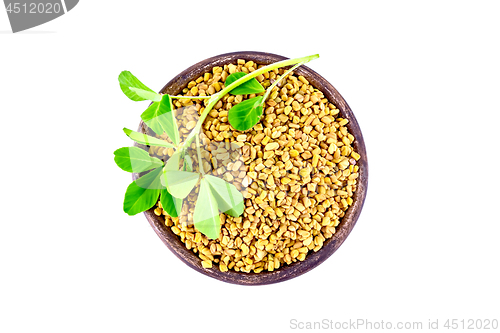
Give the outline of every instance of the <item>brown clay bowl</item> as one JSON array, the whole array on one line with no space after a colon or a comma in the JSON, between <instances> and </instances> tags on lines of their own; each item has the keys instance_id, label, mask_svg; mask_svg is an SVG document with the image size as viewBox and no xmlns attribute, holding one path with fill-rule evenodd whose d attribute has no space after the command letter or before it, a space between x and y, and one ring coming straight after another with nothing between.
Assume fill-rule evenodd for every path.
<instances>
[{"instance_id":1,"label":"brown clay bowl","mask_svg":"<svg viewBox=\"0 0 500 333\"><path fill-rule=\"evenodd\" d=\"M194 253L187 249L178 237L165 225L163 217L156 216L153 209L143 212L153 229L167 247L181 260L190 267L203 274L224 282L243 285L260 285L276 283L291 279L307 272L316 267L330 257L343 243L353 228L361 212L366 196L368 177L368 166L365 146L360 128L352 111L346 102L336 89L321 76L306 66L302 66L295 70L297 74L302 75L315 87L321 90L330 102L336 105L340 112L340 116L349 120L347 127L351 134L355 136L354 148L362 156L358 162L359 170L358 187L353 198L353 204L347 211L340 223L334 236L326 241L321 249L317 252L309 253L304 261L281 267L277 270L272 272L250 273L243 273L232 271L222 272L216 267L209 269L202 268L200 259ZM251 60L258 64L268 64L283 60L288 58L273 54L258 52L235 52L212 57L195 64L182 72L164 86L159 92L174 95L180 94L188 82L211 70L215 66L222 66L230 63L234 63L239 59ZM140 121L139 132L145 132L146 126ZM134 174L132 178L137 179L138 174Z\"/></svg>"}]
</instances>

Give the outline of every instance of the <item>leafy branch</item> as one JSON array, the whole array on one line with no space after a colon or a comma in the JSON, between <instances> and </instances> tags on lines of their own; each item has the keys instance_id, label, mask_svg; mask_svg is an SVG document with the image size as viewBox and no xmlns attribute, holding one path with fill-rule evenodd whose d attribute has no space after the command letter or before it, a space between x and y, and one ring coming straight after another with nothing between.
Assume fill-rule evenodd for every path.
<instances>
[{"instance_id":1,"label":"leafy branch","mask_svg":"<svg viewBox=\"0 0 500 333\"><path fill-rule=\"evenodd\" d=\"M236 72L226 78L225 87L211 96L173 96L155 93L128 71L123 71L119 76L120 88L128 98L134 101L151 100L151 104L141 115L141 119L157 136L166 134L172 143L141 133L124 128L125 134L139 144L171 148L175 151L166 162L150 156L148 152L137 147L124 147L115 151L115 162L124 171L138 173L149 171L129 185L125 194L123 210L131 216L152 208L160 200L163 209L172 217L177 217L181 214L183 201L199 183L198 197L193 215L194 226L209 238L216 239L220 234L220 220L219 211L235 217L241 216L244 209L243 196L235 186L218 177L205 174L200 147L200 134L203 122L219 100L229 93L234 95L263 94L238 103L228 111L228 120L233 128L240 131L248 130L257 124L263 112L264 105L274 87L297 67L319 57L319 54L305 57L285 60L262 67L250 73ZM171 98L186 99L208 99L206 106L195 126L182 143L181 141ZM256 79L257 76L275 69L294 65L265 90ZM194 139L196 142L198 172L193 171L193 161L186 151Z\"/></svg>"}]
</instances>

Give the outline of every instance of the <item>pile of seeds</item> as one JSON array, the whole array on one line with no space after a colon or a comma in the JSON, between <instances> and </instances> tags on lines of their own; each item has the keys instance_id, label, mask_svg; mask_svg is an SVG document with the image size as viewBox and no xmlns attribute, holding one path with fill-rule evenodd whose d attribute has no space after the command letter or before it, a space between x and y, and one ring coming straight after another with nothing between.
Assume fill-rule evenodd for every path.
<instances>
[{"instance_id":1,"label":"pile of seeds","mask_svg":"<svg viewBox=\"0 0 500 333\"><path fill-rule=\"evenodd\" d=\"M355 138L347 131L348 120L337 117L339 110L303 77L292 74L275 86L266 103L264 113L259 123L250 130L243 132L234 130L228 122L228 111L235 105L256 95L226 95L217 104L204 122L201 138L204 147L202 155L204 170L234 184L245 196L245 209L242 216L235 218L221 213L221 231L219 239L211 240L196 230L192 223L192 215L197 196L198 187L184 200L182 211L178 218L172 218L163 211L159 202L154 214L164 215L166 224L177 235L186 246L201 258L203 267L211 268L214 262L224 272L230 269L240 272L252 272L273 271L286 264L304 260L309 252L321 249L325 241L333 236L345 212L353 202L352 197L357 185L358 169L356 162L360 157L352 147ZM184 96L211 95L223 89L226 77L235 72L252 72L260 67L252 61L238 60L237 64L214 67L212 71L189 83L182 92ZM176 99L175 103L181 138L185 138L196 123L208 100ZM277 69L256 77L265 89L284 73L287 69ZM172 148L151 147L150 154L167 159L173 152ZM192 151L191 156L195 163L194 169L198 169L197 155Z\"/></svg>"}]
</instances>

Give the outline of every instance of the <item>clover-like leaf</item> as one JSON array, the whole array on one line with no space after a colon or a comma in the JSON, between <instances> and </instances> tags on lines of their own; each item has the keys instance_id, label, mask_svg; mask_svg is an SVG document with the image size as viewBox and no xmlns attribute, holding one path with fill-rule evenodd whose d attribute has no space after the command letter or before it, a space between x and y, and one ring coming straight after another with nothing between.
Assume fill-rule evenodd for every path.
<instances>
[{"instance_id":1,"label":"clover-like leaf","mask_svg":"<svg viewBox=\"0 0 500 333\"><path fill-rule=\"evenodd\" d=\"M160 202L164 211L166 211L169 216L173 217L177 217L180 215L182 208L183 199L177 198L172 196L167 189L162 189L164 190L161 190L160 198Z\"/></svg>"},{"instance_id":2,"label":"clover-like leaf","mask_svg":"<svg viewBox=\"0 0 500 333\"><path fill-rule=\"evenodd\" d=\"M199 179L199 173L190 172L186 171L164 171L164 183L168 190L174 197L179 198L183 198L187 197L197 183Z\"/></svg>"},{"instance_id":3,"label":"clover-like leaf","mask_svg":"<svg viewBox=\"0 0 500 333\"><path fill-rule=\"evenodd\" d=\"M141 114L141 118L156 134L161 135L165 132L175 145L178 145L180 140L176 121L170 96L165 94L162 97L160 102L154 102Z\"/></svg>"},{"instance_id":4,"label":"clover-like leaf","mask_svg":"<svg viewBox=\"0 0 500 333\"><path fill-rule=\"evenodd\" d=\"M228 117L229 122L236 130L243 131L247 130L253 127L259 120L263 112L263 96L258 96L253 98L246 100L234 106L229 110Z\"/></svg>"},{"instance_id":5,"label":"clover-like leaf","mask_svg":"<svg viewBox=\"0 0 500 333\"><path fill-rule=\"evenodd\" d=\"M210 186L213 194L218 204L219 209L223 212L231 216L236 217L240 216L243 212L244 208L244 204L243 197L241 193L234 185L230 184L222 179L221 178L209 175L206 175L204 178Z\"/></svg>"},{"instance_id":6,"label":"clover-like leaf","mask_svg":"<svg viewBox=\"0 0 500 333\"><path fill-rule=\"evenodd\" d=\"M123 209L128 215L136 215L136 214L147 210L154 206L158 200L158 197L162 188L160 180L163 168L160 167L151 171L130 184L127 189L124 200Z\"/></svg>"},{"instance_id":7,"label":"clover-like leaf","mask_svg":"<svg viewBox=\"0 0 500 333\"><path fill-rule=\"evenodd\" d=\"M149 88L134 76L131 72L127 71L122 71L120 74L118 79L120 84L121 89L128 98L134 101L145 101L143 100L159 101L161 100L161 96Z\"/></svg>"},{"instance_id":8,"label":"clover-like leaf","mask_svg":"<svg viewBox=\"0 0 500 333\"><path fill-rule=\"evenodd\" d=\"M179 169L179 165L181 158L181 151L179 150L177 151L175 151L171 157L167 160L165 166L164 171L178 171Z\"/></svg>"},{"instance_id":9,"label":"clover-like leaf","mask_svg":"<svg viewBox=\"0 0 500 333\"><path fill-rule=\"evenodd\" d=\"M124 148L117 149L114 153L115 156L114 161L123 171L138 173L160 167L164 164L161 160L155 157L150 156L146 151L137 147L122 147Z\"/></svg>"},{"instance_id":10,"label":"clover-like leaf","mask_svg":"<svg viewBox=\"0 0 500 333\"><path fill-rule=\"evenodd\" d=\"M234 95L255 94L260 93L265 91L262 85L254 78L241 84L236 87L229 92ZM226 87L247 74L243 72L237 72L230 75L226 78L225 85Z\"/></svg>"},{"instance_id":11,"label":"clover-like leaf","mask_svg":"<svg viewBox=\"0 0 500 333\"><path fill-rule=\"evenodd\" d=\"M210 239L218 239L220 232L220 216L217 201L214 196L206 179L202 179L200 185L200 189L193 216L194 225L200 232L204 234Z\"/></svg>"},{"instance_id":12,"label":"clover-like leaf","mask_svg":"<svg viewBox=\"0 0 500 333\"><path fill-rule=\"evenodd\" d=\"M123 130L127 136L136 142L137 142L141 144L152 146L159 146L169 148L173 148L174 146L172 144L160 139L141 133L125 128L123 128Z\"/></svg>"}]
</instances>

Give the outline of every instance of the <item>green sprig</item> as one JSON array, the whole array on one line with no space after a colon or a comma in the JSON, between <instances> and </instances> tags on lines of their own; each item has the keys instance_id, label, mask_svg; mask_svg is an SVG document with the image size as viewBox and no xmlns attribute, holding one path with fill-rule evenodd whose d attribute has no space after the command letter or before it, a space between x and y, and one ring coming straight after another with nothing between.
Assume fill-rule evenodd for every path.
<instances>
[{"instance_id":1,"label":"green sprig","mask_svg":"<svg viewBox=\"0 0 500 333\"><path fill-rule=\"evenodd\" d=\"M124 147L115 151L115 162L124 171L137 173L150 171L130 184L126 192L124 202L124 211L131 216L152 208L159 200L164 211L172 217L177 217L181 214L183 199L190 194L195 186L199 184L198 197L193 215L194 226L211 240L220 237L220 211L236 218L243 213L244 199L240 191L233 185L220 178L205 174L202 162L199 135L204 121L217 102L228 93L235 95L262 94L237 104L229 110L228 119L233 128L242 131L250 129L260 120L265 102L274 87L297 67L319 57L319 54L306 57L284 60L260 68L248 74L240 72L229 75L226 79L225 88L210 96L171 96L167 94L158 94L149 88L128 71L123 71L119 76L120 88L128 98L134 101L151 100L151 104L141 115L142 120L158 135L166 134L171 140L172 144L160 139L124 128L125 134L138 143L149 146L157 146L174 149L174 152L166 162L151 156L145 151L137 147ZM207 99L206 106L196 125L188 135L185 141L181 142L172 102L172 98L181 99ZM288 66L294 66L265 90L255 77L275 69ZM185 152L195 138L198 168L198 172L194 171L192 158Z\"/></svg>"}]
</instances>

